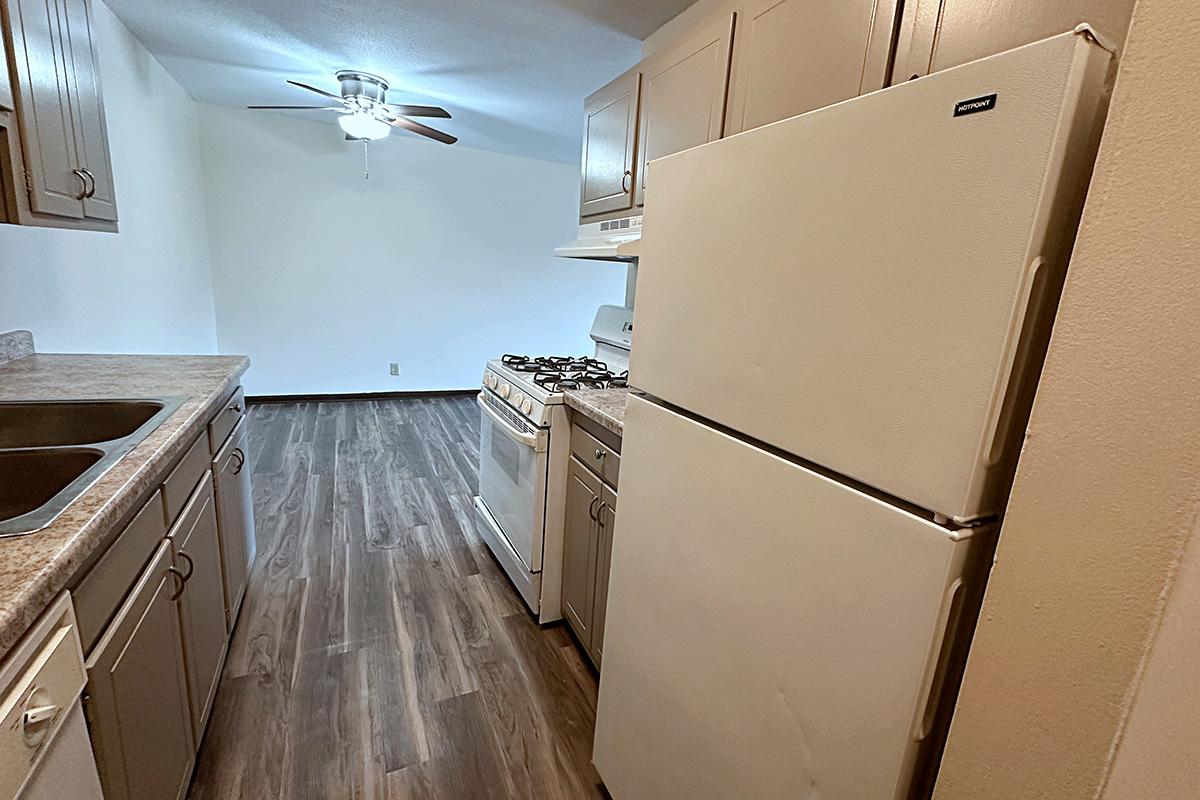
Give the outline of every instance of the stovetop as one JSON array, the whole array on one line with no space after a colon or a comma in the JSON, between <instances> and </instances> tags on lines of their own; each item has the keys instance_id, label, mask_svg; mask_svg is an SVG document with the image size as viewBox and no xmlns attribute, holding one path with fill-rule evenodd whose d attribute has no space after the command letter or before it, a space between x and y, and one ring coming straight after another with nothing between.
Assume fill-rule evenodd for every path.
<instances>
[{"instance_id":1,"label":"stovetop","mask_svg":"<svg viewBox=\"0 0 1200 800\"><path fill-rule=\"evenodd\" d=\"M501 364L546 391L554 393L570 389L588 389L624 388L628 386L628 371L614 372L606 362L589 357L553 356L534 357L508 354L501 358Z\"/></svg>"}]
</instances>

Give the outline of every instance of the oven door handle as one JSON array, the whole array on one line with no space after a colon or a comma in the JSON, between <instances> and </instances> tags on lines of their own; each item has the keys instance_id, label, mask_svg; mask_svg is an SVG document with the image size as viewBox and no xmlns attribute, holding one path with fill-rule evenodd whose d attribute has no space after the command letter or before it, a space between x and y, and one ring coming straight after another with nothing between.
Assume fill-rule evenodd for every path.
<instances>
[{"instance_id":1,"label":"oven door handle","mask_svg":"<svg viewBox=\"0 0 1200 800\"><path fill-rule=\"evenodd\" d=\"M505 434L514 441L540 452L544 449L541 439L536 433L532 434L526 433L515 428L496 412L484 399L484 395L480 393L477 397L477 401L480 407Z\"/></svg>"}]
</instances>

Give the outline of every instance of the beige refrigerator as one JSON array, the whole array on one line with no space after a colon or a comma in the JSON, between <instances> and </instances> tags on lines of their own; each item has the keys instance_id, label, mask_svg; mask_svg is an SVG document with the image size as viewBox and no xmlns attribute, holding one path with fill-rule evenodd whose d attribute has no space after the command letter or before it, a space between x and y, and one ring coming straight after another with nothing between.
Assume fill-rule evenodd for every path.
<instances>
[{"instance_id":1,"label":"beige refrigerator","mask_svg":"<svg viewBox=\"0 0 1200 800\"><path fill-rule=\"evenodd\" d=\"M661 159L651 169L642 239L630 380L637 391L627 410L593 761L615 800L758 798L889 799L925 795L934 776L1071 248L1106 109L1112 57L1089 28L1075 31Z\"/></svg>"}]
</instances>

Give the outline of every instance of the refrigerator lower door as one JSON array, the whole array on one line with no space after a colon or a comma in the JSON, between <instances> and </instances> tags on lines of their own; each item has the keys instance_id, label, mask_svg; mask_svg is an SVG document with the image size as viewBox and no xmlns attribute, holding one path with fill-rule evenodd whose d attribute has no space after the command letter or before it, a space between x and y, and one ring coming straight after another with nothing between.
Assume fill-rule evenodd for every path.
<instances>
[{"instance_id":1,"label":"refrigerator lower door","mask_svg":"<svg viewBox=\"0 0 1200 800\"><path fill-rule=\"evenodd\" d=\"M999 512L1031 395L1025 387L1035 382L1102 125L1109 54L1084 32L1063 35L657 160L649 170L630 377L632 385L673 404L933 512L963 520Z\"/></svg>"},{"instance_id":2,"label":"refrigerator lower door","mask_svg":"<svg viewBox=\"0 0 1200 800\"><path fill-rule=\"evenodd\" d=\"M631 397L626 415L620 506L615 526L594 761L614 800L817 798L881 800L906 796L924 733L935 723L927 710L955 600L975 542L883 502L638 397Z\"/></svg>"}]
</instances>

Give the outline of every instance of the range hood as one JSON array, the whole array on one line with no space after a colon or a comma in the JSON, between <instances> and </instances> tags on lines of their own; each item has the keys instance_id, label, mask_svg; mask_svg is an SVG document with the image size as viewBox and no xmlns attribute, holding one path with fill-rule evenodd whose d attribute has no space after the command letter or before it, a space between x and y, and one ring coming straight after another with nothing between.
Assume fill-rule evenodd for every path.
<instances>
[{"instance_id":1,"label":"range hood","mask_svg":"<svg viewBox=\"0 0 1200 800\"><path fill-rule=\"evenodd\" d=\"M556 249L554 254L561 257L626 262L633 262L637 260L642 226L642 215L581 225L577 239Z\"/></svg>"}]
</instances>

